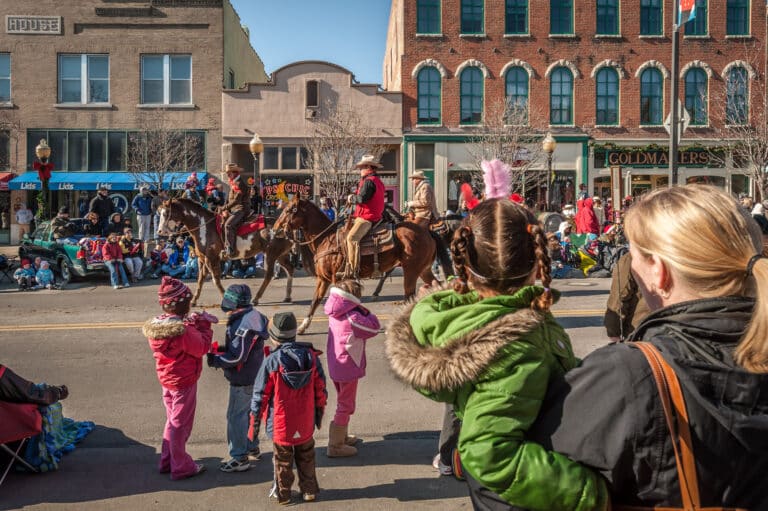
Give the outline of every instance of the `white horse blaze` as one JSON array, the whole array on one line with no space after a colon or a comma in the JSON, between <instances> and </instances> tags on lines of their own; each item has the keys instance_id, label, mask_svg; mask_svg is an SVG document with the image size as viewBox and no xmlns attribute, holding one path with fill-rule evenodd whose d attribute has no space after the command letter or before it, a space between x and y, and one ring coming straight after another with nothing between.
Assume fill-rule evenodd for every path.
<instances>
[{"instance_id":1,"label":"white horse blaze","mask_svg":"<svg viewBox=\"0 0 768 511\"><path fill-rule=\"evenodd\" d=\"M252 247L254 236L259 234L258 230L247 235L246 237L236 236L236 256L238 259L242 259L246 257L246 254Z\"/></svg>"}]
</instances>

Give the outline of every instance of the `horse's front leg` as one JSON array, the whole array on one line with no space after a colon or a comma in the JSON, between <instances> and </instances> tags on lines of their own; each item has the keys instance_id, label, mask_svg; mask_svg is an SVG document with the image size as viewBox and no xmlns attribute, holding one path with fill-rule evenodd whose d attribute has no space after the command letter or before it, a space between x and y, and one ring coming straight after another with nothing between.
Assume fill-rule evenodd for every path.
<instances>
[{"instance_id":1,"label":"horse's front leg","mask_svg":"<svg viewBox=\"0 0 768 511\"><path fill-rule=\"evenodd\" d=\"M291 294L292 296L292 291L293 277L295 270L294 266L290 260L290 253L286 253L277 258L281 266L285 269L287 276L286 289L286 293L282 303L291 303L292 301Z\"/></svg>"},{"instance_id":2,"label":"horse's front leg","mask_svg":"<svg viewBox=\"0 0 768 511\"><path fill-rule=\"evenodd\" d=\"M196 306L203 287L207 271L207 259L202 257L198 256L198 267L197 286L191 304L192 307Z\"/></svg>"},{"instance_id":3,"label":"horse's front leg","mask_svg":"<svg viewBox=\"0 0 768 511\"><path fill-rule=\"evenodd\" d=\"M313 298L308 317L303 320L298 330L298 334L304 334L311 323L315 312L318 306L322 300L330 284L330 282L318 277L315 293Z\"/></svg>"},{"instance_id":4,"label":"horse's front leg","mask_svg":"<svg viewBox=\"0 0 768 511\"><path fill-rule=\"evenodd\" d=\"M225 290L221 282L222 273L221 270L221 262L218 258L209 259L208 269L211 274L214 283L218 289L222 298L224 298Z\"/></svg>"}]
</instances>

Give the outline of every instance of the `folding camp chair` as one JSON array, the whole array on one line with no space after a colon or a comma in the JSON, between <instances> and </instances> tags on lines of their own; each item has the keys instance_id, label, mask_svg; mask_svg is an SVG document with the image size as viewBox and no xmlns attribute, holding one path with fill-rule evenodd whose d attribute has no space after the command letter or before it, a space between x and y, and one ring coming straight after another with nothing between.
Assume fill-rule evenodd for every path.
<instances>
[{"instance_id":1,"label":"folding camp chair","mask_svg":"<svg viewBox=\"0 0 768 511\"><path fill-rule=\"evenodd\" d=\"M11 458L0 479L1 486L15 461L18 462L32 472L39 472L36 468L29 464L19 455L27 439L38 434L42 431L42 417L36 404L19 404L0 401L0 449L10 455ZM15 451L6 444L20 440L19 447Z\"/></svg>"}]
</instances>

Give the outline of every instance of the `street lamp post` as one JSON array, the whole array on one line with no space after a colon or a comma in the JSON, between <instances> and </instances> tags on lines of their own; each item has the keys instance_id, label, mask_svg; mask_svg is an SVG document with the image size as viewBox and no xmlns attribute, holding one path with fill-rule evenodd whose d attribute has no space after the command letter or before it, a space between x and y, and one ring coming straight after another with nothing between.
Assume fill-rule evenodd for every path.
<instances>
[{"instance_id":1,"label":"street lamp post","mask_svg":"<svg viewBox=\"0 0 768 511\"><path fill-rule=\"evenodd\" d=\"M41 218L46 219L50 218L50 192L48 184L53 169L53 165L49 160L51 153L51 149L45 139L41 139L39 144L36 146L35 151L37 158L32 167L38 172L38 176L41 182L41 200L38 201Z\"/></svg>"},{"instance_id":2,"label":"street lamp post","mask_svg":"<svg viewBox=\"0 0 768 511\"><path fill-rule=\"evenodd\" d=\"M249 143L249 148L253 158L253 177L255 186L258 186L257 192L259 196L259 205L258 203L259 211L256 212L261 214L263 197L262 192L262 185L259 174L259 168L258 157L263 151L263 142L255 132L253 137Z\"/></svg>"},{"instance_id":3,"label":"street lamp post","mask_svg":"<svg viewBox=\"0 0 768 511\"><path fill-rule=\"evenodd\" d=\"M542 142L542 147L547 156L547 186L545 199L546 203L545 211L550 209L550 190L552 181L552 162L553 154L556 148L557 142L549 131Z\"/></svg>"}]
</instances>

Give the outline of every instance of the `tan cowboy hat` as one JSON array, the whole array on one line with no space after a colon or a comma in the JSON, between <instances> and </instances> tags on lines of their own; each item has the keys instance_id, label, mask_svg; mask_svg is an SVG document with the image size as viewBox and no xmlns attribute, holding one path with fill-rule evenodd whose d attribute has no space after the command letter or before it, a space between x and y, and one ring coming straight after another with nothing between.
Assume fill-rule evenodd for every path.
<instances>
[{"instance_id":1,"label":"tan cowboy hat","mask_svg":"<svg viewBox=\"0 0 768 511\"><path fill-rule=\"evenodd\" d=\"M378 161L374 155L364 155L361 159L355 166L355 168L362 168L371 166L377 168L382 168L382 165Z\"/></svg>"},{"instance_id":2,"label":"tan cowboy hat","mask_svg":"<svg viewBox=\"0 0 768 511\"><path fill-rule=\"evenodd\" d=\"M240 172L240 173L244 172L244 169L235 163L228 163L225 167L224 172L223 170L224 173L233 172Z\"/></svg>"},{"instance_id":3,"label":"tan cowboy hat","mask_svg":"<svg viewBox=\"0 0 768 511\"><path fill-rule=\"evenodd\" d=\"M426 179L426 177L423 171L417 170L419 171L413 171L409 177L409 179L422 179L422 180Z\"/></svg>"}]
</instances>

